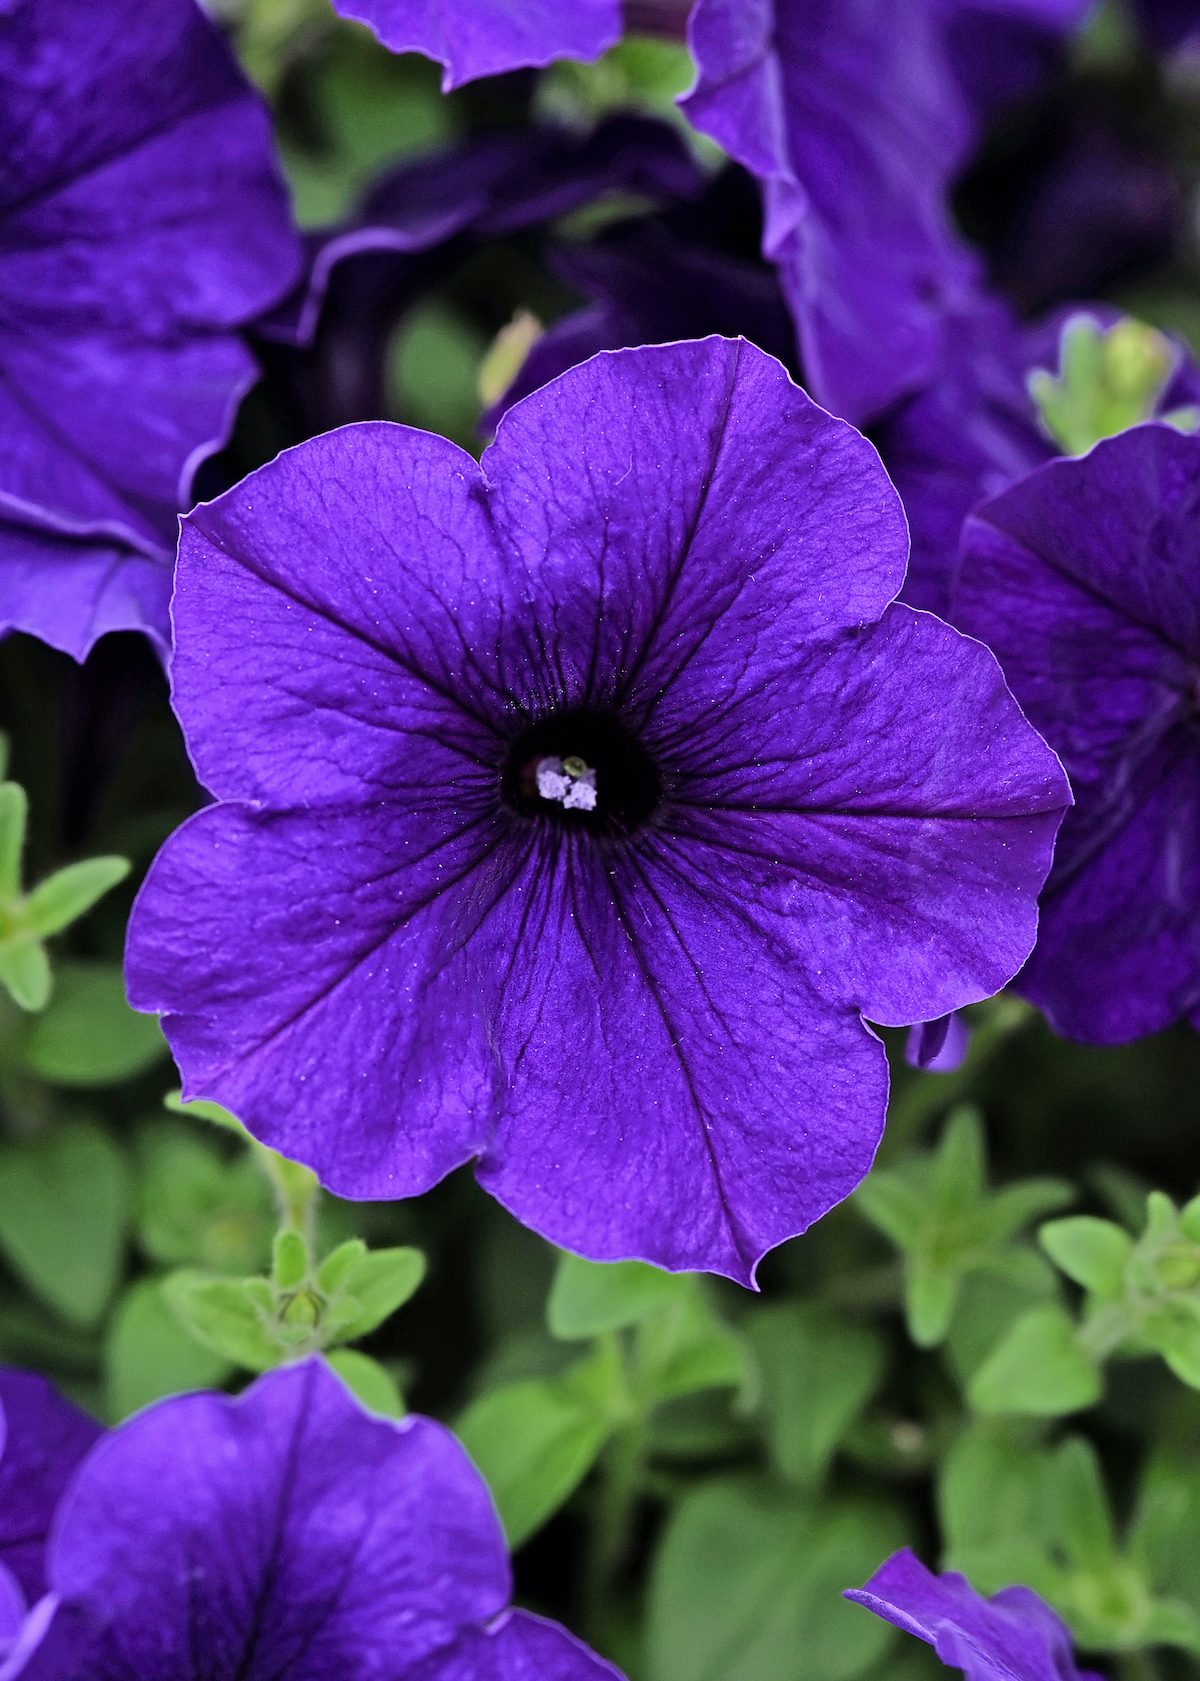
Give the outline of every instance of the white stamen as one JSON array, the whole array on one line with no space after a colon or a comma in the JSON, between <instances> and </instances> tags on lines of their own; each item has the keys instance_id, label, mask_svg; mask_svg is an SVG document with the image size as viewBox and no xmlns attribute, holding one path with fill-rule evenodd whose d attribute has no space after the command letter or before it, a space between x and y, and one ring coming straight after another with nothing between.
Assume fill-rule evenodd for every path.
<instances>
[{"instance_id":1,"label":"white stamen","mask_svg":"<svg viewBox=\"0 0 1200 1681\"><path fill-rule=\"evenodd\" d=\"M539 794L545 799L560 802L565 809L594 810L597 804L596 771L588 766L576 773L575 765L579 761L572 761L571 770L564 769L564 761L556 756L548 756L539 762L536 773L536 781Z\"/></svg>"},{"instance_id":2,"label":"white stamen","mask_svg":"<svg viewBox=\"0 0 1200 1681\"><path fill-rule=\"evenodd\" d=\"M588 768L581 777L573 781L563 800L564 808L571 809L595 810L597 801L596 770Z\"/></svg>"}]
</instances>

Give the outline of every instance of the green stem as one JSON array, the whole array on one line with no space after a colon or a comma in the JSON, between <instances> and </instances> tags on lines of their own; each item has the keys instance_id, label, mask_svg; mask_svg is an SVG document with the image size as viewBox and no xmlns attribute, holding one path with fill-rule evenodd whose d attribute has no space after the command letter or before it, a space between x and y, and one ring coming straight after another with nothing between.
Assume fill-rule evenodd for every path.
<instances>
[{"instance_id":1,"label":"green stem","mask_svg":"<svg viewBox=\"0 0 1200 1681\"><path fill-rule=\"evenodd\" d=\"M615 1588L631 1542L643 1481L647 1444L645 1423L638 1419L617 1432L603 1455L593 1509L590 1542L586 1563L584 1589L586 1620L593 1629L601 1625L613 1602Z\"/></svg>"},{"instance_id":2,"label":"green stem","mask_svg":"<svg viewBox=\"0 0 1200 1681\"><path fill-rule=\"evenodd\" d=\"M1103 1362L1138 1329L1139 1315L1126 1303L1118 1302L1103 1308L1084 1323L1079 1332L1079 1345L1098 1363Z\"/></svg>"},{"instance_id":3,"label":"green stem","mask_svg":"<svg viewBox=\"0 0 1200 1681\"><path fill-rule=\"evenodd\" d=\"M270 1183L276 1199L281 1224L300 1233L305 1238L311 1253L315 1236L316 1203L319 1186L315 1177L306 1169L286 1160L270 1149L254 1140L253 1145L254 1157Z\"/></svg>"}]
</instances>

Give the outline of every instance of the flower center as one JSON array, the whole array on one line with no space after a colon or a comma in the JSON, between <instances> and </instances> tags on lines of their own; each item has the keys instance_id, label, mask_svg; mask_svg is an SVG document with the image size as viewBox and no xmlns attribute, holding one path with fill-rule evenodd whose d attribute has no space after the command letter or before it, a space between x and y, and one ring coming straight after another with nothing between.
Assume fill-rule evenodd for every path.
<instances>
[{"instance_id":1,"label":"flower center","mask_svg":"<svg viewBox=\"0 0 1200 1681\"><path fill-rule=\"evenodd\" d=\"M655 764L633 732L612 715L574 710L550 715L525 730L511 745L502 774L502 794L507 805L520 815L547 818L563 825L616 835L634 832L650 818L662 799L662 779Z\"/></svg>"}]
</instances>

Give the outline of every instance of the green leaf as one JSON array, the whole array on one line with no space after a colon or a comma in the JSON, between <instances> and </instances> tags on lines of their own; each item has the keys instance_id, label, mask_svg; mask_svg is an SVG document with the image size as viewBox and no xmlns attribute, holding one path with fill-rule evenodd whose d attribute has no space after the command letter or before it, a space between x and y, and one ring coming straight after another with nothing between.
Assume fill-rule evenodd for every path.
<instances>
[{"instance_id":1,"label":"green leaf","mask_svg":"<svg viewBox=\"0 0 1200 1681\"><path fill-rule=\"evenodd\" d=\"M1179 1226L1183 1235L1193 1242L1200 1243L1200 1196L1197 1196L1184 1205L1179 1214Z\"/></svg>"},{"instance_id":2,"label":"green leaf","mask_svg":"<svg viewBox=\"0 0 1200 1681\"><path fill-rule=\"evenodd\" d=\"M425 1275L425 1258L418 1249L402 1247L368 1252L344 1271L323 1321L323 1334L328 1341L354 1341L374 1330L413 1295Z\"/></svg>"},{"instance_id":3,"label":"green leaf","mask_svg":"<svg viewBox=\"0 0 1200 1681\"><path fill-rule=\"evenodd\" d=\"M220 1386L230 1374L229 1362L198 1343L181 1324L166 1301L160 1280L144 1279L124 1293L106 1330L103 1354L104 1391L107 1417L114 1423L158 1399L175 1394Z\"/></svg>"},{"instance_id":4,"label":"green leaf","mask_svg":"<svg viewBox=\"0 0 1200 1681\"><path fill-rule=\"evenodd\" d=\"M691 82L691 62L684 43L630 33L595 63L560 62L552 66L540 80L536 96L537 115L576 129L589 129L610 112L647 111L665 121L681 122L675 101ZM709 143L701 140L702 149L709 150Z\"/></svg>"},{"instance_id":5,"label":"green leaf","mask_svg":"<svg viewBox=\"0 0 1200 1681\"><path fill-rule=\"evenodd\" d=\"M477 433L481 406L478 390L478 370L488 348L486 335L477 328L476 319L440 295L419 300L398 322L389 340L385 361L388 412L404 415L407 422L455 439L469 439Z\"/></svg>"},{"instance_id":6,"label":"green leaf","mask_svg":"<svg viewBox=\"0 0 1200 1681\"><path fill-rule=\"evenodd\" d=\"M316 1281L319 1291L331 1297L340 1287L345 1276L368 1255L368 1247L361 1239L351 1238L338 1245L321 1263L317 1270Z\"/></svg>"},{"instance_id":7,"label":"green leaf","mask_svg":"<svg viewBox=\"0 0 1200 1681\"><path fill-rule=\"evenodd\" d=\"M491 408L501 400L518 375L530 352L544 332L542 324L529 310L519 309L494 337L480 365L477 376L479 396L485 408Z\"/></svg>"},{"instance_id":8,"label":"green leaf","mask_svg":"<svg viewBox=\"0 0 1200 1681\"><path fill-rule=\"evenodd\" d=\"M1195 1541L1200 1532L1200 1466L1191 1447L1168 1443L1156 1449L1142 1477L1130 1539L1130 1557L1139 1562L1157 1590L1200 1608L1200 1550Z\"/></svg>"},{"instance_id":9,"label":"green leaf","mask_svg":"<svg viewBox=\"0 0 1200 1681\"><path fill-rule=\"evenodd\" d=\"M223 1273L244 1274L261 1269L269 1257L274 1218L268 1186L254 1163L243 1156L228 1161L207 1138L196 1137L166 1122L148 1127L138 1138L138 1187L136 1221L140 1244L149 1257L167 1267L193 1267Z\"/></svg>"},{"instance_id":10,"label":"green leaf","mask_svg":"<svg viewBox=\"0 0 1200 1681\"><path fill-rule=\"evenodd\" d=\"M1040 368L1029 377L1029 389L1038 407L1045 429L1067 454L1081 454L1098 442L1152 417L1175 364L1176 353L1169 340L1153 328L1127 318L1106 330L1088 315L1076 315L1065 324L1060 341L1060 373L1057 377Z\"/></svg>"},{"instance_id":11,"label":"green leaf","mask_svg":"<svg viewBox=\"0 0 1200 1681\"><path fill-rule=\"evenodd\" d=\"M987 1244L998 1244L1011 1240L1034 1221L1067 1205L1075 1199L1075 1191L1068 1182L1047 1178L1031 1178L1018 1181L993 1193L979 1211L979 1230L981 1241Z\"/></svg>"},{"instance_id":12,"label":"green leaf","mask_svg":"<svg viewBox=\"0 0 1200 1681\"><path fill-rule=\"evenodd\" d=\"M919 1347L932 1348L943 1341L949 1329L962 1281L961 1272L934 1267L915 1259L906 1269L904 1293L907 1323L912 1340Z\"/></svg>"},{"instance_id":13,"label":"green leaf","mask_svg":"<svg viewBox=\"0 0 1200 1681\"><path fill-rule=\"evenodd\" d=\"M1075 1326L1067 1312L1055 1305L1033 1307L1017 1321L972 1378L968 1392L972 1407L987 1414L1007 1412L1037 1416L1059 1416L1094 1404L1103 1392L1099 1367L1081 1345Z\"/></svg>"},{"instance_id":14,"label":"green leaf","mask_svg":"<svg viewBox=\"0 0 1200 1681\"><path fill-rule=\"evenodd\" d=\"M131 1199L130 1179L123 1154L102 1127L88 1120L61 1124L51 1132L0 1148L0 1249L29 1289L71 1324L90 1325L98 1319L113 1293L121 1266Z\"/></svg>"},{"instance_id":15,"label":"green leaf","mask_svg":"<svg viewBox=\"0 0 1200 1681\"><path fill-rule=\"evenodd\" d=\"M5 781L0 783L0 905L19 896L22 884L21 863L27 825L28 805L25 791L19 784Z\"/></svg>"},{"instance_id":16,"label":"green leaf","mask_svg":"<svg viewBox=\"0 0 1200 1681\"><path fill-rule=\"evenodd\" d=\"M1172 1199L1161 1191L1152 1190L1148 1193L1146 1201L1146 1217L1145 1234L1166 1244L1174 1238L1178 1220L1178 1211Z\"/></svg>"},{"instance_id":17,"label":"green leaf","mask_svg":"<svg viewBox=\"0 0 1200 1681\"><path fill-rule=\"evenodd\" d=\"M1200 1298L1191 1298L1165 1302L1146 1318L1143 1329L1146 1341L1165 1361L1177 1378L1191 1388L1200 1389Z\"/></svg>"},{"instance_id":18,"label":"green leaf","mask_svg":"<svg viewBox=\"0 0 1200 1681\"><path fill-rule=\"evenodd\" d=\"M758 1363L763 1389L762 1407L772 1463L783 1477L806 1488L822 1480L835 1452L881 1382L885 1362L882 1342L877 1334L822 1309L805 1305L782 1304L761 1310L749 1323L749 1338Z\"/></svg>"},{"instance_id":19,"label":"green leaf","mask_svg":"<svg viewBox=\"0 0 1200 1681\"><path fill-rule=\"evenodd\" d=\"M667 1311L651 1316L638 1326L634 1354L635 1380L645 1408L712 1388L740 1387L749 1375L746 1351L742 1340L713 1311L701 1281L691 1275L680 1280L683 1290Z\"/></svg>"},{"instance_id":20,"label":"green leaf","mask_svg":"<svg viewBox=\"0 0 1200 1681\"><path fill-rule=\"evenodd\" d=\"M904 1543L903 1527L889 1506L857 1501L826 1504L786 1497L758 1481L741 1479L704 1484L683 1498L666 1527L651 1574L645 1671L648 1681L836 1681L854 1681L879 1660L895 1638L894 1630L841 1599L841 1591L866 1579L888 1553Z\"/></svg>"},{"instance_id":21,"label":"green leaf","mask_svg":"<svg viewBox=\"0 0 1200 1681\"><path fill-rule=\"evenodd\" d=\"M164 1284L166 1299L178 1319L199 1342L234 1365L255 1372L267 1371L282 1363L285 1351L271 1316L273 1302L265 1280L214 1278L186 1270L169 1275Z\"/></svg>"},{"instance_id":22,"label":"green leaf","mask_svg":"<svg viewBox=\"0 0 1200 1681\"><path fill-rule=\"evenodd\" d=\"M1002 1265L1000 1256L990 1257L987 1265L963 1280L946 1346L949 1361L962 1388L966 1388L971 1378L1014 1324L1032 1305L1058 1301L1057 1276L1051 1266L1033 1251L1007 1251ZM1011 1261L1019 1255L1021 1262L1014 1267Z\"/></svg>"},{"instance_id":23,"label":"green leaf","mask_svg":"<svg viewBox=\"0 0 1200 1681\"><path fill-rule=\"evenodd\" d=\"M232 1132L244 1141L249 1135L240 1120L228 1110L213 1102L203 1099L184 1100L180 1091L173 1091L164 1096L164 1106L173 1113L195 1119L200 1119L225 1131Z\"/></svg>"},{"instance_id":24,"label":"green leaf","mask_svg":"<svg viewBox=\"0 0 1200 1681\"><path fill-rule=\"evenodd\" d=\"M0 946L0 982L20 1009L30 1012L38 1012L44 1010L51 996L53 983L49 960L44 947L35 940L28 937L18 937Z\"/></svg>"},{"instance_id":25,"label":"green leaf","mask_svg":"<svg viewBox=\"0 0 1200 1681\"><path fill-rule=\"evenodd\" d=\"M336 32L305 69L305 100L312 113L306 126L320 137L320 152L300 151L290 125L283 125L284 161L295 198L298 220L309 227L323 225L347 215L372 179L403 154L430 149L454 135L454 103L440 96L435 68L411 57L380 53L363 31ZM257 69L279 75L282 56L271 31L253 45Z\"/></svg>"},{"instance_id":26,"label":"green leaf","mask_svg":"<svg viewBox=\"0 0 1200 1681\"><path fill-rule=\"evenodd\" d=\"M610 1422L571 1387L559 1380L529 1380L494 1389L471 1404L458 1421L457 1435L489 1485L511 1547L518 1547L564 1504L594 1464L611 1432Z\"/></svg>"},{"instance_id":27,"label":"green leaf","mask_svg":"<svg viewBox=\"0 0 1200 1681\"><path fill-rule=\"evenodd\" d=\"M1115 1563L1118 1557L1117 1538L1096 1452L1081 1438L1071 1438L1062 1443L1053 1459L1054 1497L1059 1516L1058 1534L1067 1559L1080 1572L1093 1573Z\"/></svg>"},{"instance_id":28,"label":"green leaf","mask_svg":"<svg viewBox=\"0 0 1200 1681\"><path fill-rule=\"evenodd\" d=\"M899 1249L909 1251L919 1243L926 1224L926 1205L920 1190L897 1173L874 1169L854 1192L853 1202L858 1211Z\"/></svg>"},{"instance_id":29,"label":"green leaf","mask_svg":"<svg viewBox=\"0 0 1200 1681\"><path fill-rule=\"evenodd\" d=\"M86 913L99 899L127 876L130 869L129 860L120 857L110 856L84 860L61 869L42 881L26 898L24 912L29 925L37 935L44 938L60 932Z\"/></svg>"},{"instance_id":30,"label":"green leaf","mask_svg":"<svg viewBox=\"0 0 1200 1681\"><path fill-rule=\"evenodd\" d=\"M547 1308L548 1325L553 1335L563 1340L582 1340L632 1325L679 1296L686 1280L638 1261L596 1264L569 1253L560 1254Z\"/></svg>"},{"instance_id":31,"label":"green leaf","mask_svg":"<svg viewBox=\"0 0 1200 1681\"><path fill-rule=\"evenodd\" d=\"M341 1349L326 1355L327 1362L367 1410L384 1418L399 1419L405 1415L405 1406L396 1382L389 1372L375 1360L357 1350Z\"/></svg>"},{"instance_id":32,"label":"green leaf","mask_svg":"<svg viewBox=\"0 0 1200 1681\"><path fill-rule=\"evenodd\" d=\"M22 1050L27 1071L52 1084L67 1086L103 1086L128 1079L154 1065L165 1053L167 1048L156 1018L134 1013L126 1002L121 967L115 964L68 962L58 967L54 1000L49 1008L31 1023Z\"/></svg>"},{"instance_id":33,"label":"green leaf","mask_svg":"<svg viewBox=\"0 0 1200 1681\"><path fill-rule=\"evenodd\" d=\"M273 1244L272 1275L276 1286L281 1290L291 1290L297 1288L305 1279L309 1271L310 1260L308 1244L302 1233L290 1228L285 1228L277 1233Z\"/></svg>"},{"instance_id":34,"label":"green leaf","mask_svg":"<svg viewBox=\"0 0 1200 1681\"><path fill-rule=\"evenodd\" d=\"M1117 1299L1123 1292L1125 1267L1134 1247L1130 1235L1112 1222L1089 1216L1080 1216L1047 1223L1041 1227L1038 1235L1041 1245L1060 1270L1082 1287L1106 1299Z\"/></svg>"},{"instance_id":35,"label":"green leaf","mask_svg":"<svg viewBox=\"0 0 1200 1681\"><path fill-rule=\"evenodd\" d=\"M951 1445L942 1462L937 1487L938 1513L949 1567L965 1572L980 1591L990 1594L1015 1580L1044 1588L1047 1549L1056 1534L1057 1517L1049 1456L1010 1424L1002 1426L990 1423L971 1426Z\"/></svg>"},{"instance_id":36,"label":"green leaf","mask_svg":"<svg viewBox=\"0 0 1200 1681\"><path fill-rule=\"evenodd\" d=\"M1200 1611L1187 1604L1156 1601L1147 1607L1139 1627L1140 1644L1147 1646L1159 1644L1175 1646L1194 1654L1200 1654Z\"/></svg>"},{"instance_id":37,"label":"green leaf","mask_svg":"<svg viewBox=\"0 0 1200 1681\"><path fill-rule=\"evenodd\" d=\"M930 1187L933 1201L938 1209L957 1217L980 1201L986 1185L986 1156L982 1119L976 1110L966 1107L955 1110L949 1117L931 1163Z\"/></svg>"}]
</instances>

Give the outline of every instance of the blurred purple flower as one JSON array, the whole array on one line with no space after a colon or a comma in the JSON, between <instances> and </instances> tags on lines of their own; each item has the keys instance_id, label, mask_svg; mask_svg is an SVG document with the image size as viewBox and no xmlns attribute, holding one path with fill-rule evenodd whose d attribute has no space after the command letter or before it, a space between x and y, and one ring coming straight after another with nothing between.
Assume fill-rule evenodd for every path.
<instances>
[{"instance_id":1,"label":"blurred purple flower","mask_svg":"<svg viewBox=\"0 0 1200 1681\"><path fill-rule=\"evenodd\" d=\"M931 0L896 0L883 20L877 0L748 0L697 0L689 32L699 80L683 104L691 120L760 180L765 200L764 250L778 265L798 331L802 360L815 395L834 411L860 421L930 379L942 356L945 308L974 281L974 265L951 231L946 203L948 186L968 153L972 128Z\"/></svg>"},{"instance_id":2,"label":"blurred purple flower","mask_svg":"<svg viewBox=\"0 0 1200 1681\"><path fill-rule=\"evenodd\" d=\"M911 555L902 598L914 607L946 615L963 522L973 507L1058 452L1041 426L1025 379L1037 363L1026 337L999 303L990 303L961 313L954 321L954 353L946 355L938 377L927 388L898 405L871 430L904 504L911 532ZM1056 346L1045 365L1057 367Z\"/></svg>"},{"instance_id":3,"label":"blurred purple flower","mask_svg":"<svg viewBox=\"0 0 1200 1681\"><path fill-rule=\"evenodd\" d=\"M1188 198L1163 138L1131 120L1129 111L1093 89L1064 103L1054 103L1030 128L1026 145L1015 153L1007 150L983 185L991 190L992 202L1006 208L986 239L993 282L1022 314L1032 314L1081 299L1095 299L1167 262L1185 243Z\"/></svg>"},{"instance_id":4,"label":"blurred purple flower","mask_svg":"<svg viewBox=\"0 0 1200 1681\"><path fill-rule=\"evenodd\" d=\"M219 799L172 836L153 867L132 916L126 975L136 1007L161 1013L190 1094L214 1097L344 1195L380 1198L414 1195L475 1155L482 1184L519 1217L560 1244L601 1259L634 1256L751 1279L759 1257L843 1198L867 1171L883 1123L887 1066L863 1019L906 1025L995 993L1023 963L1067 790L1056 762L1014 707L990 653L931 618L889 605L903 577L907 536L899 503L870 444L814 406L773 361L748 345L715 339L597 357L509 411L481 466L442 439L386 425L351 428L293 450L184 522L175 605L174 699L200 776Z\"/></svg>"},{"instance_id":5,"label":"blurred purple flower","mask_svg":"<svg viewBox=\"0 0 1200 1681\"><path fill-rule=\"evenodd\" d=\"M165 646L175 520L198 462L224 439L255 365L238 331L293 284L300 254L272 151L267 115L217 31L192 0L130 6L119 0L11 0L0 8L0 147L6 160L0 195L0 428L6 441L0 473L0 630L24 629L79 657L108 629L141 628Z\"/></svg>"},{"instance_id":6,"label":"blurred purple flower","mask_svg":"<svg viewBox=\"0 0 1200 1681\"><path fill-rule=\"evenodd\" d=\"M44 1547L53 1512L72 1472L101 1433L101 1427L55 1392L45 1378L0 1367L0 1591L6 1571L26 1599L32 1601L44 1591ZM0 1637L3 1632L3 1618L0 1614Z\"/></svg>"},{"instance_id":7,"label":"blurred purple flower","mask_svg":"<svg viewBox=\"0 0 1200 1681\"><path fill-rule=\"evenodd\" d=\"M977 119L985 119L994 109L1025 95L1065 65L1067 36L1080 24L1094 0L933 0L941 18L950 57L960 87Z\"/></svg>"},{"instance_id":8,"label":"blurred purple flower","mask_svg":"<svg viewBox=\"0 0 1200 1681\"><path fill-rule=\"evenodd\" d=\"M1009 1587L988 1599L977 1592L963 1576L953 1573L934 1575L907 1548L888 1559L861 1590L848 1590L844 1596L933 1647L945 1666L960 1669L968 1681L1102 1681L1101 1677L1077 1668L1069 1630L1039 1596L1026 1587Z\"/></svg>"},{"instance_id":9,"label":"blurred purple flower","mask_svg":"<svg viewBox=\"0 0 1200 1681\"><path fill-rule=\"evenodd\" d=\"M107 1435L82 1464L57 1517L48 1554L49 1598L37 1608L2 1674L10 1681L178 1681L185 1676L237 1676L243 1681L405 1681L617 1681L616 1673L556 1625L507 1609L512 1584L503 1536L487 1490L456 1440L437 1423L413 1416L399 1423L369 1416L321 1362L311 1362L266 1375L238 1400L201 1393L161 1402Z\"/></svg>"},{"instance_id":10,"label":"blurred purple flower","mask_svg":"<svg viewBox=\"0 0 1200 1681\"><path fill-rule=\"evenodd\" d=\"M484 133L456 147L414 159L386 175L371 191L349 224L309 237L307 272L301 284L259 328L270 384L291 442L353 421L384 416L385 341L406 310L448 278L481 243L528 231L615 192L637 194L669 203L698 197L705 181L676 130L650 119L619 115L582 137L550 123L516 132Z\"/></svg>"},{"instance_id":11,"label":"blurred purple flower","mask_svg":"<svg viewBox=\"0 0 1200 1681\"><path fill-rule=\"evenodd\" d=\"M651 216L634 217L606 230L591 242L565 242L551 253L549 263L558 277L591 300L588 306L557 320L536 340L510 388L488 418L492 430L506 408L596 352L712 335L744 337L795 370L793 324L775 272L741 249L747 227L756 253L759 228L756 193L743 171L733 168L722 171L699 199Z\"/></svg>"},{"instance_id":12,"label":"blurred purple flower","mask_svg":"<svg viewBox=\"0 0 1200 1681\"><path fill-rule=\"evenodd\" d=\"M796 324L802 360L814 395L836 412L861 423L938 377L945 357L954 353L953 322L980 292L979 264L954 232L948 201L956 177L968 160L987 109L1037 80L1090 0L902 0L883 8L875 0L696 0L689 34L698 69L697 87L681 102L692 121L761 182L765 205L764 253L777 264Z\"/></svg>"},{"instance_id":13,"label":"blurred purple flower","mask_svg":"<svg viewBox=\"0 0 1200 1681\"><path fill-rule=\"evenodd\" d=\"M1200 40L1200 16L1194 0L1134 0L1134 10L1151 42L1160 50L1169 51Z\"/></svg>"},{"instance_id":14,"label":"blurred purple flower","mask_svg":"<svg viewBox=\"0 0 1200 1681\"><path fill-rule=\"evenodd\" d=\"M1200 542L1200 441L1162 425L1145 425L1100 443L1084 458L1052 461L979 509L967 522L953 608L955 622L993 647L1018 700L1064 761L1075 793L1043 900L1038 945L1020 980L1021 989L1069 1037L1100 1043L1123 1042L1188 1017L1200 1026Z\"/></svg>"},{"instance_id":15,"label":"blurred purple flower","mask_svg":"<svg viewBox=\"0 0 1200 1681\"><path fill-rule=\"evenodd\" d=\"M396 52L418 52L444 65L443 90L447 92L469 81L524 67L543 67L558 59L592 60L619 40L622 30L621 0L332 0L337 12L368 24L384 45Z\"/></svg>"},{"instance_id":16,"label":"blurred purple flower","mask_svg":"<svg viewBox=\"0 0 1200 1681\"><path fill-rule=\"evenodd\" d=\"M1065 309L1030 328L1019 328L999 303L994 302L961 316L954 325L955 354L947 357L940 378L880 421L871 433L905 506L913 544L902 599L915 607L948 616L963 522L974 507L1061 453L1041 423L1027 382L1034 369L1058 370L1062 332L1070 321L1085 317L1107 329L1121 319L1119 311L1101 306ZM1159 412L1200 404L1200 369L1180 345L1177 362L1158 403Z\"/></svg>"}]
</instances>

